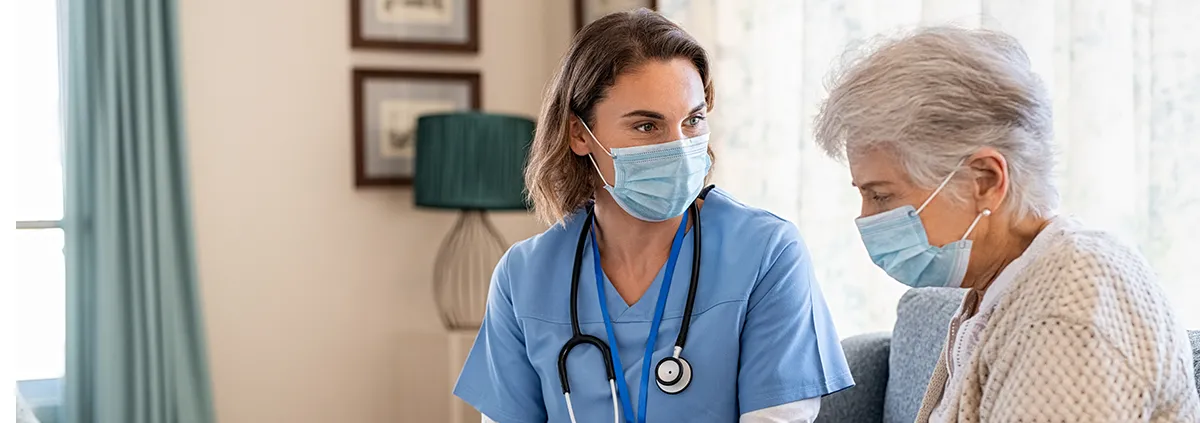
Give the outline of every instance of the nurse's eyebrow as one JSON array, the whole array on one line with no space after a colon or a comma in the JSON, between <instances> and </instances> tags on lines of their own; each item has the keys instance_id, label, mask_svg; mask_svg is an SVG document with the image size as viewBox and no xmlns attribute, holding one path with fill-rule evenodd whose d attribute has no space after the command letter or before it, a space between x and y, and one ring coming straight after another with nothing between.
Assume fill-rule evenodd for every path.
<instances>
[{"instance_id":1,"label":"nurse's eyebrow","mask_svg":"<svg viewBox=\"0 0 1200 423\"><path fill-rule=\"evenodd\" d=\"M660 113L644 110L637 110L626 113L621 118L632 117L642 117L659 120L665 120L665 116Z\"/></svg>"},{"instance_id":2,"label":"nurse's eyebrow","mask_svg":"<svg viewBox=\"0 0 1200 423\"><path fill-rule=\"evenodd\" d=\"M665 116L662 114L657 112L645 110L635 110L622 115L622 118L633 117L642 117L659 120L665 120ZM691 115L703 110L707 107L707 102L702 101L699 105L695 106L692 110L687 113Z\"/></svg>"}]
</instances>

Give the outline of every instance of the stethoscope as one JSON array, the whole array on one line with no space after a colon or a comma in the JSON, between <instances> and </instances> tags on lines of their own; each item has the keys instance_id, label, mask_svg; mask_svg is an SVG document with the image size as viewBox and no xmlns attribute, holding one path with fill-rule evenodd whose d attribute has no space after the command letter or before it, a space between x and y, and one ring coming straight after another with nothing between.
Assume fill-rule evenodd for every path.
<instances>
[{"instance_id":1,"label":"stethoscope","mask_svg":"<svg viewBox=\"0 0 1200 423\"><path fill-rule=\"evenodd\" d=\"M570 397L570 387L567 370L567 358L572 349L581 344L589 344L599 349L603 358L613 403L614 420L620 423L620 408L616 386L616 375L609 346L606 342L594 336L583 334L580 329L578 315L578 286L583 254L594 219L594 207L589 203L585 220L580 232L572 270L570 314L573 335L562 347L557 364L560 382L571 422L576 422ZM668 394L676 394L682 392L689 385L692 378L692 367L681 355L687 339L699 276L701 249L701 225L697 206L694 201L689 207L688 211L693 230L693 251L691 277L683 315L673 354L660 360L655 367L655 380L661 391ZM709 185L700 192L698 199L702 201L715 186Z\"/></svg>"}]
</instances>

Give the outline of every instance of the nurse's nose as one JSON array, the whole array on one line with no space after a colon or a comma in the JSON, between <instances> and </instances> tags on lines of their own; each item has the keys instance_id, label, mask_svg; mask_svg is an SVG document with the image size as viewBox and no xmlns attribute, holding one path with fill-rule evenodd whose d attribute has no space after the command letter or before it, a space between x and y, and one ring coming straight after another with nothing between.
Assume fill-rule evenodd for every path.
<instances>
[{"instance_id":1,"label":"nurse's nose","mask_svg":"<svg viewBox=\"0 0 1200 423\"><path fill-rule=\"evenodd\" d=\"M668 141L681 140L689 137L684 133L684 126L681 122L681 124L675 126L672 131L669 131L670 136Z\"/></svg>"}]
</instances>

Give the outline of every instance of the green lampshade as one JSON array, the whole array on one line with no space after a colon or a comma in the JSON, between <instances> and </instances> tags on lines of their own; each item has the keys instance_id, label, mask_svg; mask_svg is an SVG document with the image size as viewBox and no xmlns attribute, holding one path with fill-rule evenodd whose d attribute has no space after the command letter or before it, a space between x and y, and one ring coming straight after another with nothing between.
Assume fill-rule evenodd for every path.
<instances>
[{"instance_id":1,"label":"green lampshade","mask_svg":"<svg viewBox=\"0 0 1200 423\"><path fill-rule=\"evenodd\" d=\"M534 133L534 121L522 117L472 112L426 115L418 118L416 133L416 153L414 179L415 205L427 207L461 209L513 210L527 208L524 196L523 169Z\"/></svg>"}]
</instances>

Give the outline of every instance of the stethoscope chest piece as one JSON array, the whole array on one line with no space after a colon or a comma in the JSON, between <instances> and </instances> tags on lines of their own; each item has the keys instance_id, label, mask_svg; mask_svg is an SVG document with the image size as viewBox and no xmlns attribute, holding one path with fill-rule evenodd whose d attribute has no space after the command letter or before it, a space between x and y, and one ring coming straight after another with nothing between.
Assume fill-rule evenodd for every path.
<instances>
[{"instance_id":1,"label":"stethoscope chest piece","mask_svg":"<svg viewBox=\"0 0 1200 423\"><path fill-rule=\"evenodd\" d=\"M685 359L671 356L668 356L659 361L656 367L656 381L660 389L667 394L676 394L683 391L689 385L692 378L692 370L690 364Z\"/></svg>"},{"instance_id":2,"label":"stethoscope chest piece","mask_svg":"<svg viewBox=\"0 0 1200 423\"><path fill-rule=\"evenodd\" d=\"M580 231L573 264L570 295L570 308L572 336L561 349L557 364L560 382L570 421L576 422L570 396L571 392L566 363L570 351L579 344L593 345L600 351L603 358L609 384L614 418L619 422L621 413L616 381L620 380L624 391L624 375L616 371L613 363L618 351L610 350L609 345L599 338L583 334L580 328L578 313L579 283L583 253L594 221L594 211L589 204L586 219ZM655 369L656 383L663 392L669 394L678 394L688 386L692 378L692 369L690 364L680 356L686 342L699 279L701 251L701 223L697 206L694 201L688 210L694 231L691 276L684 311L674 349L674 354L659 361ZM594 253L594 265L597 272L596 281L603 281L598 262L598 248ZM714 186L710 185L702 190L697 198L703 200ZM682 222L676 240L682 239L685 227ZM644 390L639 407L644 410L646 397ZM673 244L671 256L675 256L678 246ZM648 383L648 377L642 376L641 383ZM647 340L647 345L654 346L652 338ZM632 410L630 403L626 401L626 409ZM656 318L661 318L661 304ZM600 297L601 310L605 301ZM598 285L598 291L602 293L604 289ZM673 268L674 264L669 262L668 267ZM606 327L610 324L605 316ZM670 283L664 280L664 287ZM593 238L593 248L597 248ZM651 356L648 351L646 360ZM610 338L612 333L608 327Z\"/></svg>"}]
</instances>

